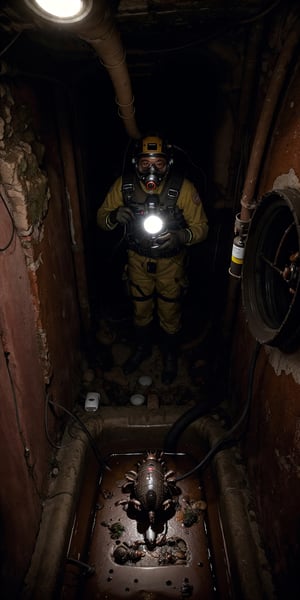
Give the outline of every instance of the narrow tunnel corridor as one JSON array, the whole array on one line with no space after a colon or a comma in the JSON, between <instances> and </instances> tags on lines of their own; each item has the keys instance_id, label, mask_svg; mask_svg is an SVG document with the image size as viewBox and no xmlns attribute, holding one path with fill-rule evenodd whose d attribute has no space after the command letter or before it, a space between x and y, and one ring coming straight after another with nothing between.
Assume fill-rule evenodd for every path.
<instances>
[{"instance_id":1,"label":"narrow tunnel corridor","mask_svg":"<svg viewBox=\"0 0 300 600\"><path fill-rule=\"evenodd\" d=\"M48 21L34 0L13 0L0 6L0 261L1 283L0 316L0 392L3 408L0 424L0 465L5 485L0 493L0 589L2 598L92 598L161 600L167 598L293 599L299 583L299 359L299 312L300 150L299 8L297 1L248 0L242 3L215 1L89 1L83 20ZM97 212L115 180L133 166L132 151L141 134L156 131L170 142L175 164L194 185L206 211L209 228L206 240L188 247L187 280L183 302L183 323L178 346L178 372L171 384L162 383L163 345L157 314L154 320L152 352L128 375L123 368L134 347L134 312L128 291L126 235L121 225L108 232L97 226ZM96 412L89 412L85 405L89 396L100 398ZM142 508L144 490L137 487L140 480L149 485L150 495ZM150 467L146 452L155 453Z\"/></svg>"}]
</instances>

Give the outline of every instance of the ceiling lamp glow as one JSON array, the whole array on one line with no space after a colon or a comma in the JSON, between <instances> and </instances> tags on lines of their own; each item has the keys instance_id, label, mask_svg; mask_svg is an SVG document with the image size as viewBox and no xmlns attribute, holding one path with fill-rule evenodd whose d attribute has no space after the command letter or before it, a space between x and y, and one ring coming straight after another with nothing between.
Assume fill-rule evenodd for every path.
<instances>
[{"instance_id":1,"label":"ceiling lamp glow","mask_svg":"<svg viewBox=\"0 0 300 600\"><path fill-rule=\"evenodd\" d=\"M60 23L71 23L79 21L85 18L90 11L92 6L92 0L25 0L28 7L39 16L50 21Z\"/></svg>"}]
</instances>

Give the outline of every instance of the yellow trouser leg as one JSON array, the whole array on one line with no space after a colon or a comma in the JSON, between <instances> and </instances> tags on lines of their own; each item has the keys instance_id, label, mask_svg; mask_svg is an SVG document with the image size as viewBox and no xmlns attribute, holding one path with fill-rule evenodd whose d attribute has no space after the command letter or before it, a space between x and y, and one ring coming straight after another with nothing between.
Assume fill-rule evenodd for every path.
<instances>
[{"instance_id":1,"label":"yellow trouser leg","mask_svg":"<svg viewBox=\"0 0 300 600\"><path fill-rule=\"evenodd\" d=\"M183 264L184 264L184 254L180 254L175 257L164 259L160 259L157 270L157 279L156 283L157 299L157 309L161 328L166 332L170 334L177 333L181 328L181 322L182 318L181 309L181 299L185 279Z\"/></svg>"},{"instance_id":2,"label":"yellow trouser leg","mask_svg":"<svg viewBox=\"0 0 300 600\"><path fill-rule=\"evenodd\" d=\"M178 332L181 327L181 298L182 290L186 285L184 268L185 256L184 251L175 257L154 260L141 256L134 252L129 251L128 256L128 272L130 283L130 287L134 309L134 320L135 324L141 327L148 325L153 320L154 302L154 296L156 291L157 301L157 308L160 325L166 332L172 334ZM152 265L154 265L153 272L151 272Z\"/></svg>"},{"instance_id":3,"label":"yellow trouser leg","mask_svg":"<svg viewBox=\"0 0 300 600\"><path fill-rule=\"evenodd\" d=\"M155 283L156 277L155 273L149 273L147 265L151 262L155 263L155 261L150 261L148 258L141 256L129 250L128 257L128 272L130 283L130 289L134 310L134 323L139 327L146 327L153 319Z\"/></svg>"}]
</instances>

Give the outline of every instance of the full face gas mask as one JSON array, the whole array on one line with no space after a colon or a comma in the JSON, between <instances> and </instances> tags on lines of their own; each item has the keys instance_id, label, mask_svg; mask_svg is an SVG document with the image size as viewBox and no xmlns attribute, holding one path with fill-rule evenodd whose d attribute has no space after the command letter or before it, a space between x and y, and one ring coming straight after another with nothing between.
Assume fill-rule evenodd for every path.
<instances>
[{"instance_id":1,"label":"full face gas mask","mask_svg":"<svg viewBox=\"0 0 300 600\"><path fill-rule=\"evenodd\" d=\"M145 186L149 193L154 193L160 185L167 174L172 163L172 160L170 156L170 147L166 146L166 145L161 138L154 136L149 136L142 139L139 143L136 156L134 157L133 162L135 164L137 177Z\"/></svg>"},{"instance_id":2,"label":"full face gas mask","mask_svg":"<svg viewBox=\"0 0 300 600\"><path fill-rule=\"evenodd\" d=\"M138 175L139 179L143 182L146 188L149 193L155 192L163 180L165 176L165 168L163 172L154 164L151 164L145 169L138 168Z\"/></svg>"}]
</instances>

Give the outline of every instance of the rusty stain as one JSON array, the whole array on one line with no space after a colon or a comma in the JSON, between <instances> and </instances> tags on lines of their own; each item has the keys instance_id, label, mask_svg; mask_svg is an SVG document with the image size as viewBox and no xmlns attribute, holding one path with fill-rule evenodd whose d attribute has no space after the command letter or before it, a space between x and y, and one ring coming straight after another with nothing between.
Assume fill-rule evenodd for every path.
<instances>
[{"instance_id":1,"label":"rusty stain","mask_svg":"<svg viewBox=\"0 0 300 600\"><path fill-rule=\"evenodd\" d=\"M299 477L300 475L299 457L290 454L286 455L281 455L278 449L275 449L275 454L277 458L277 462L279 466L280 469L289 473L295 472Z\"/></svg>"},{"instance_id":2,"label":"rusty stain","mask_svg":"<svg viewBox=\"0 0 300 600\"><path fill-rule=\"evenodd\" d=\"M181 482L182 505L183 509L189 504L197 514L197 521L189 529L185 528L174 513L170 514L166 527L160 522L156 523L158 535L155 547L149 547L144 538L145 522L137 520L132 514L125 514L119 503L107 498L98 523L96 515L88 551L89 563L95 565L95 575L84 582L84 597L119 597L128 596L133 580L136 597L142 598L144 593L150 594L155 593L155 598L164 596L166 582L170 581L173 590L186 597L193 592L195 598L202 596L208 600L215 597L213 572L215 567L208 544L207 534L204 524L203 510L207 506L202 497L204 491L199 486L199 480L195 477ZM103 474L103 489L113 489L115 501L123 498L120 486L121 475L125 472L129 472L134 461L131 455L114 454L107 460L111 469ZM180 472L190 468L192 459L184 454L177 457L168 457L168 468ZM70 552L79 550L78 542L83 533L77 532L70 544ZM84 520L78 513L78 527L83 528ZM97 505L102 495L101 486L95 499ZM65 581L67 583L69 574L66 568ZM64 592L68 595L68 587L64 587ZM140 452L140 461L145 456ZM152 568L156 568L154 577ZM86 494L83 488L83 499Z\"/></svg>"}]
</instances>

